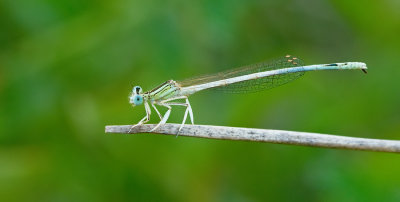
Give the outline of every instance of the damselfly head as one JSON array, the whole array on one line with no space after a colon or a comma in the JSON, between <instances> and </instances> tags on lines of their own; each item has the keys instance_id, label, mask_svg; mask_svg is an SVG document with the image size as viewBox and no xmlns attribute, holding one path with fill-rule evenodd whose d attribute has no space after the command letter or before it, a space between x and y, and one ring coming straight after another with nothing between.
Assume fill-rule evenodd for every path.
<instances>
[{"instance_id":1,"label":"damselfly head","mask_svg":"<svg viewBox=\"0 0 400 202\"><path fill-rule=\"evenodd\" d=\"M143 96L141 95L142 91L142 88L140 86L137 86L133 87L131 95L129 98L130 100L130 102L133 106L140 105L143 103Z\"/></svg>"}]
</instances>

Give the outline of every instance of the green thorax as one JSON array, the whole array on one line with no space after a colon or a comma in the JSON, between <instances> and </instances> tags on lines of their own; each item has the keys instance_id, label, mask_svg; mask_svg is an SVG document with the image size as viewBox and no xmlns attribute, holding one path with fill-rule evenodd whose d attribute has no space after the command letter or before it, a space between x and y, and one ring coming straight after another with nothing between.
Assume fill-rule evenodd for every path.
<instances>
[{"instance_id":1,"label":"green thorax","mask_svg":"<svg viewBox=\"0 0 400 202\"><path fill-rule=\"evenodd\" d=\"M146 98L151 101L159 101L164 100L177 96L180 90L180 88L178 84L174 81L172 80L168 80L152 90L145 93L144 94L145 98Z\"/></svg>"}]
</instances>

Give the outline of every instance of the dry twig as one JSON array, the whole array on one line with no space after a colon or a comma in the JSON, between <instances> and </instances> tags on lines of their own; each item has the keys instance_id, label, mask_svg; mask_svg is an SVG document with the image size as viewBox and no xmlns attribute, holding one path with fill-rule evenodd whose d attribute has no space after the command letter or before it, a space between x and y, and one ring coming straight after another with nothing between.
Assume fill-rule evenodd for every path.
<instances>
[{"instance_id":1,"label":"dry twig","mask_svg":"<svg viewBox=\"0 0 400 202\"><path fill-rule=\"evenodd\" d=\"M373 151L400 153L400 141L394 140L389 140L373 139L349 137L333 135L313 133L278 130L257 129L249 128L230 127L202 125L187 125L179 132L179 136L185 136L216 139L236 140L277 143L318 147ZM177 135L179 124L166 124L152 133L168 135ZM105 133L117 133L128 134L131 127L131 125L115 125L111 126L106 126ZM131 134L142 133L148 133L156 125L152 124L146 124L132 129Z\"/></svg>"}]
</instances>

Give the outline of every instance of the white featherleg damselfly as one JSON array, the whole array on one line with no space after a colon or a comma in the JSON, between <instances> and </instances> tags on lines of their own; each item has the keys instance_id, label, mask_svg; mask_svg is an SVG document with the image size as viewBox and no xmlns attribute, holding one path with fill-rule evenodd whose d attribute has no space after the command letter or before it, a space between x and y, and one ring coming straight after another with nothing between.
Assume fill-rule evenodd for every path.
<instances>
[{"instance_id":1,"label":"white featherleg damselfly","mask_svg":"<svg viewBox=\"0 0 400 202\"><path fill-rule=\"evenodd\" d=\"M323 70L348 70L355 69L362 70L365 74L367 68L365 63L359 62L349 62L311 65L305 66L299 58L289 55L287 55L275 61L267 63L260 63L246 66L212 75L198 77L182 81L168 80L152 90L144 93L139 85L134 87L129 98L132 106L144 104L146 116L135 125L131 126L131 130L135 127L145 123L150 120L151 111L150 104L154 109L161 121L150 132L155 130L167 122L173 105L186 107L182 123L177 133L182 129L189 113L192 125L194 122L192 108L187 97L199 91L213 88L222 90L226 92L239 93L253 92L268 89L282 85L298 78L308 71ZM156 105L168 108L163 117L156 107ZM176 100L186 100L183 102L176 102Z\"/></svg>"}]
</instances>

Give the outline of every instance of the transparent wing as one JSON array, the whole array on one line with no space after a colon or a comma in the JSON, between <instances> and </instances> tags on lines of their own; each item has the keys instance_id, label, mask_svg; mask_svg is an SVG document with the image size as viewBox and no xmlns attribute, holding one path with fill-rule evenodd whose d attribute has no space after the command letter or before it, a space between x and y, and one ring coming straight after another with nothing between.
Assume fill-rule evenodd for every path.
<instances>
[{"instance_id":1,"label":"transparent wing","mask_svg":"<svg viewBox=\"0 0 400 202\"><path fill-rule=\"evenodd\" d=\"M246 75L254 73L287 68L291 67L295 67L304 66L303 61L296 57L288 55L271 62L264 62L250 65L231 70L226 71L211 75L202 76L189 79L181 81L176 81L183 87L197 85L211 82L240 76ZM216 88L213 88L216 90L229 93L247 93L270 89L287 83L292 81L304 75L304 72L296 72L292 73L288 73L276 75L271 76L257 79L244 81Z\"/></svg>"}]
</instances>

